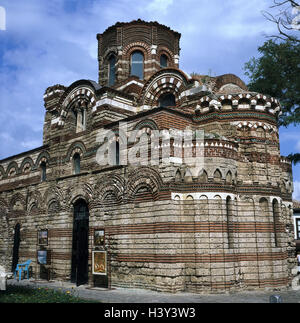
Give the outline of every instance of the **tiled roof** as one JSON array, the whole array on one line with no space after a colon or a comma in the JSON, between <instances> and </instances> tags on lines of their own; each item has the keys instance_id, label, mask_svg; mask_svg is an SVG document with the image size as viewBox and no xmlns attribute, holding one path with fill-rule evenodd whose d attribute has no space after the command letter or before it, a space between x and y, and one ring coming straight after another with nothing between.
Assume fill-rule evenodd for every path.
<instances>
[{"instance_id":1,"label":"tiled roof","mask_svg":"<svg viewBox=\"0 0 300 323\"><path fill-rule=\"evenodd\" d=\"M181 35L180 33L169 28L168 26L164 25L161 24L156 21L150 21L150 22L139 19L128 22L118 22L112 26L108 27L103 33L103 34L109 31L114 28L137 24L142 24L150 26L159 26L167 29L168 30L169 30L180 37Z\"/></svg>"}]
</instances>

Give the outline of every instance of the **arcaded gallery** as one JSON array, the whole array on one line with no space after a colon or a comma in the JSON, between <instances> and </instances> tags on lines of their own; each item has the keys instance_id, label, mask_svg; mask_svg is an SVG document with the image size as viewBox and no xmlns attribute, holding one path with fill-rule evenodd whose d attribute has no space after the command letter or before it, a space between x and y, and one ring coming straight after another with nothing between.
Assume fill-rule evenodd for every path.
<instances>
[{"instance_id":1,"label":"arcaded gallery","mask_svg":"<svg viewBox=\"0 0 300 323\"><path fill-rule=\"evenodd\" d=\"M30 276L37 279L70 281L80 285L87 284L91 286L140 288L170 292L186 291L200 293L289 287L293 278L292 269L295 265L295 248L292 215L292 168L289 160L280 155L277 121L281 111L280 102L264 93L251 92L240 78L230 73L214 77L195 73L190 76L180 69L180 33L156 22L136 21L114 24L97 36L98 48L98 81L81 79L68 86L58 84L48 87L44 94L45 115L42 147L0 160L0 264L13 273L18 263L31 260ZM187 130L192 133L190 141L181 143L169 134L182 133ZM197 155L202 162L191 168L186 154L191 159Z\"/></svg>"}]
</instances>

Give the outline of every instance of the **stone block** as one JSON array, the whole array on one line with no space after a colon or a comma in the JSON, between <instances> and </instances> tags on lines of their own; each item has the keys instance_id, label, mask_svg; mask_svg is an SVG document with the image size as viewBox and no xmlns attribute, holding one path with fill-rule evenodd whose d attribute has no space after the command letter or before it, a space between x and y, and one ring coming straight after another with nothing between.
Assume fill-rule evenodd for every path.
<instances>
[{"instance_id":1,"label":"stone block","mask_svg":"<svg viewBox=\"0 0 300 323\"><path fill-rule=\"evenodd\" d=\"M0 266L0 290L6 290L6 286L7 282L6 274L5 270L3 266Z\"/></svg>"}]
</instances>

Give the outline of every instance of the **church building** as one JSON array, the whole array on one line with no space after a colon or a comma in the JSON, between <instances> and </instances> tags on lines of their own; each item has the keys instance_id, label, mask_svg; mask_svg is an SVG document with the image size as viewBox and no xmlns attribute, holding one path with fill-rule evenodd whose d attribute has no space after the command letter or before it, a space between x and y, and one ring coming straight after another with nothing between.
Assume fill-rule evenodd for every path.
<instances>
[{"instance_id":1,"label":"church building","mask_svg":"<svg viewBox=\"0 0 300 323\"><path fill-rule=\"evenodd\" d=\"M290 287L295 259L292 192L293 188L291 162L280 154L279 137L277 123L282 109L277 99L263 93L251 92L238 76L227 74L213 77L196 73L189 75L179 68L181 34L159 23L138 20L124 23L119 22L97 35L98 49L98 81L81 79L69 85L56 85L48 87L44 94L45 117L43 131L43 146L0 160L0 264L12 272L18 263L31 259L31 275L37 279L68 281L81 285L112 287L140 288L174 293L182 291L202 293L271 288L282 289Z\"/></svg>"}]
</instances>

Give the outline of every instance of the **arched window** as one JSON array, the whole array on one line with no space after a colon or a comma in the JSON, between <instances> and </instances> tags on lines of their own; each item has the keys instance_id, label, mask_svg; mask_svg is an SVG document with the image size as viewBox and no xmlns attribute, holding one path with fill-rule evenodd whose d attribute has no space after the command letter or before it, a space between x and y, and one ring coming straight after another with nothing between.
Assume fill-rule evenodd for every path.
<instances>
[{"instance_id":1,"label":"arched window","mask_svg":"<svg viewBox=\"0 0 300 323\"><path fill-rule=\"evenodd\" d=\"M136 51L132 53L131 58L131 76L136 76L140 79L142 80L144 77L144 58L143 53L139 51Z\"/></svg>"},{"instance_id":2,"label":"arched window","mask_svg":"<svg viewBox=\"0 0 300 323\"><path fill-rule=\"evenodd\" d=\"M119 142L116 142L116 165L120 165L120 147Z\"/></svg>"},{"instance_id":3,"label":"arched window","mask_svg":"<svg viewBox=\"0 0 300 323\"><path fill-rule=\"evenodd\" d=\"M164 54L163 53L160 57L160 66L161 68L165 68L168 67L168 57Z\"/></svg>"},{"instance_id":4,"label":"arched window","mask_svg":"<svg viewBox=\"0 0 300 323\"><path fill-rule=\"evenodd\" d=\"M80 132L85 130L85 111L84 109L79 107L75 107L73 110L74 117L76 130L76 133Z\"/></svg>"},{"instance_id":5,"label":"arched window","mask_svg":"<svg viewBox=\"0 0 300 323\"><path fill-rule=\"evenodd\" d=\"M60 205L58 201L54 200L55 201L50 202L48 209L48 214L57 214L60 210Z\"/></svg>"},{"instance_id":6,"label":"arched window","mask_svg":"<svg viewBox=\"0 0 300 323\"><path fill-rule=\"evenodd\" d=\"M191 171L188 169L187 169L185 173L184 178L185 182L193 182L193 179Z\"/></svg>"},{"instance_id":7,"label":"arched window","mask_svg":"<svg viewBox=\"0 0 300 323\"><path fill-rule=\"evenodd\" d=\"M279 205L277 200L275 198L272 203L273 218L274 234L274 241L275 247L279 247L278 235L279 229Z\"/></svg>"},{"instance_id":8,"label":"arched window","mask_svg":"<svg viewBox=\"0 0 300 323\"><path fill-rule=\"evenodd\" d=\"M214 182L221 183L222 181L222 176L221 172L217 169L214 173Z\"/></svg>"},{"instance_id":9,"label":"arched window","mask_svg":"<svg viewBox=\"0 0 300 323\"><path fill-rule=\"evenodd\" d=\"M181 173L179 169L176 171L175 178L175 182L181 182Z\"/></svg>"},{"instance_id":10,"label":"arched window","mask_svg":"<svg viewBox=\"0 0 300 323\"><path fill-rule=\"evenodd\" d=\"M73 164L74 174L79 174L80 172L80 156L77 152L73 157Z\"/></svg>"},{"instance_id":11,"label":"arched window","mask_svg":"<svg viewBox=\"0 0 300 323\"><path fill-rule=\"evenodd\" d=\"M245 98L243 98L239 100L238 104L239 108L245 109L249 109L250 107L250 100Z\"/></svg>"},{"instance_id":12,"label":"arched window","mask_svg":"<svg viewBox=\"0 0 300 323\"><path fill-rule=\"evenodd\" d=\"M229 170L226 176L225 182L226 184L230 184L231 186L232 182L232 175L230 171Z\"/></svg>"},{"instance_id":13,"label":"arched window","mask_svg":"<svg viewBox=\"0 0 300 323\"><path fill-rule=\"evenodd\" d=\"M116 59L115 55L111 55L108 62L109 62L109 73L108 84L109 86L113 86L115 83L116 72L115 68L116 64Z\"/></svg>"},{"instance_id":14,"label":"arched window","mask_svg":"<svg viewBox=\"0 0 300 323\"><path fill-rule=\"evenodd\" d=\"M222 108L222 110L231 110L232 108L232 101L228 99L226 99L221 102Z\"/></svg>"},{"instance_id":15,"label":"arched window","mask_svg":"<svg viewBox=\"0 0 300 323\"><path fill-rule=\"evenodd\" d=\"M109 151L109 164L113 166L120 165L120 145L118 141L115 141L111 143Z\"/></svg>"},{"instance_id":16,"label":"arched window","mask_svg":"<svg viewBox=\"0 0 300 323\"><path fill-rule=\"evenodd\" d=\"M259 106L264 107L265 105L265 101L262 99L258 99L256 105L257 106Z\"/></svg>"},{"instance_id":17,"label":"arched window","mask_svg":"<svg viewBox=\"0 0 300 323\"><path fill-rule=\"evenodd\" d=\"M137 203L149 201L153 201L153 197L152 192L149 186L141 184L141 186L135 191L134 198L134 203Z\"/></svg>"},{"instance_id":18,"label":"arched window","mask_svg":"<svg viewBox=\"0 0 300 323\"><path fill-rule=\"evenodd\" d=\"M228 248L233 248L234 244L233 229L233 209L232 200L230 196L229 195L226 199L226 216L227 226L228 244Z\"/></svg>"},{"instance_id":19,"label":"arched window","mask_svg":"<svg viewBox=\"0 0 300 323\"><path fill-rule=\"evenodd\" d=\"M176 106L175 96L171 93L166 93L168 94L162 94L159 98L159 107L163 107Z\"/></svg>"},{"instance_id":20,"label":"arched window","mask_svg":"<svg viewBox=\"0 0 300 323\"><path fill-rule=\"evenodd\" d=\"M206 171L204 170L203 170L199 177L200 184L201 183L207 183L208 181L208 176Z\"/></svg>"},{"instance_id":21,"label":"arched window","mask_svg":"<svg viewBox=\"0 0 300 323\"><path fill-rule=\"evenodd\" d=\"M40 164L41 172L41 180L42 182L46 181L46 164L47 163L43 162Z\"/></svg>"},{"instance_id":22,"label":"arched window","mask_svg":"<svg viewBox=\"0 0 300 323\"><path fill-rule=\"evenodd\" d=\"M266 198L261 198L259 201L260 210L261 210L263 216L268 216L269 214L268 215L269 211L269 207L268 202Z\"/></svg>"}]
</instances>

